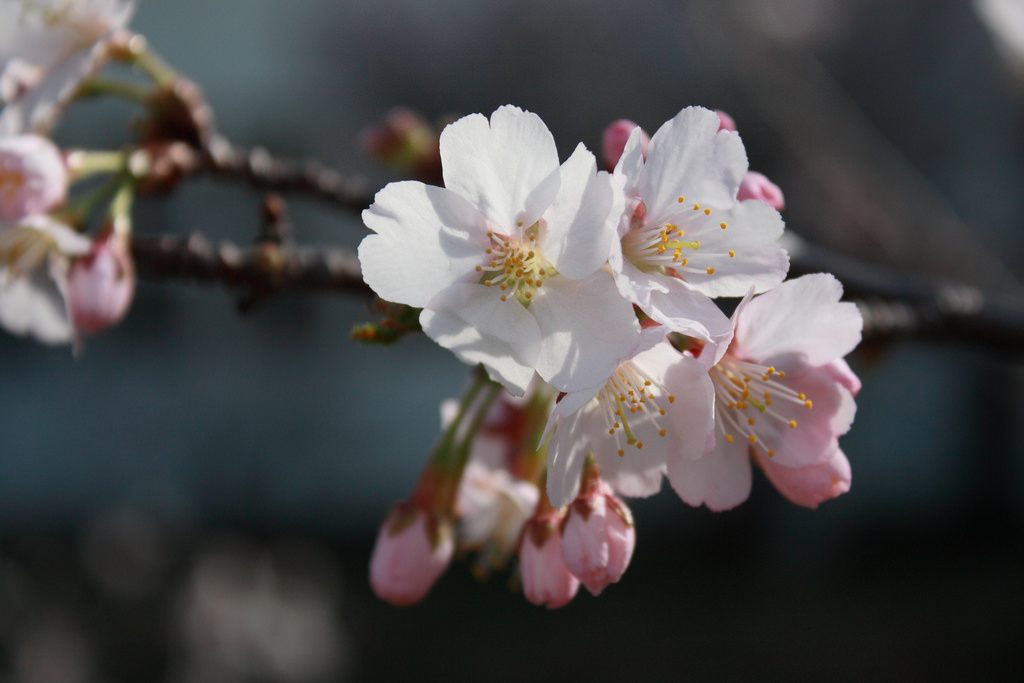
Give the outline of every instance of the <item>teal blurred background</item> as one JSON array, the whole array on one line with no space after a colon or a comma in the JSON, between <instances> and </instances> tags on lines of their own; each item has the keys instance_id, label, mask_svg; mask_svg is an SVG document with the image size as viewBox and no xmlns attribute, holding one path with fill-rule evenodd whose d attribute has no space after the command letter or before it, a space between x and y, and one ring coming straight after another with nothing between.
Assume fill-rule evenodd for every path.
<instances>
[{"instance_id":1,"label":"teal blurred background","mask_svg":"<svg viewBox=\"0 0 1024 683\"><path fill-rule=\"evenodd\" d=\"M347 340L351 324L372 318L363 301L287 293L240 317L233 293L176 282L141 282L133 311L121 326L88 342L82 356L0 336L0 681L244 681L592 679L1017 679L1024 671L1019 645L1024 626L1024 451L1021 360L977 348L913 341L866 348L850 360L864 381L855 427L842 443L855 472L852 492L814 512L793 508L760 479L744 508L718 515L686 507L669 491L632 505L638 521L638 549L625 579L596 601L585 594L559 613L533 608L499 576L481 585L457 562L423 605L399 611L374 600L364 574L377 525L392 503L409 492L438 431L438 402L459 392L468 370L423 337L409 337L393 348L363 347ZM787 225L802 236L881 265L972 284L1013 305L1024 303L1024 88L1007 69L969 3L789 0L774 2L394 1L142 0L134 25L170 63L203 86L222 132L235 141L365 174L374 188L393 178L358 151L358 131L398 104L433 118L490 110L509 101L542 115L566 156L580 139L596 150L606 123L627 116L651 130L689 103L724 109L738 122L753 167L779 182L787 196ZM192 232L248 243L259 229L257 191L203 179L138 205L137 231L149 234ZM128 108L92 102L75 110L57 136L65 144L117 146L127 139ZM298 241L356 245L365 230L358 219L297 198L289 203Z\"/></svg>"}]
</instances>

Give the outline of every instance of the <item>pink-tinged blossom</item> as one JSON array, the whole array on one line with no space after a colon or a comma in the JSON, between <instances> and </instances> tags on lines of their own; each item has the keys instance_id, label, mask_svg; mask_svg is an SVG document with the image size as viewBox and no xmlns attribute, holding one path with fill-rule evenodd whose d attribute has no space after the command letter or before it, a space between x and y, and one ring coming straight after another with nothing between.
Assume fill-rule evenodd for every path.
<instances>
[{"instance_id":1,"label":"pink-tinged blossom","mask_svg":"<svg viewBox=\"0 0 1024 683\"><path fill-rule=\"evenodd\" d=\"M785 201L781 189L761 173L754 171L748 171L741 182L737 198L741 200L756 200L764 203L779 211L785 209Z\"/></svg>"},{"instance_id":2,"label":"pink-tinged blossom","mask_svg":"<svg viewBox=\"0 0 1024 683\"><path fill-rule=\"evenodd\" d=\"M502 568L514 552L524 525L533 513L538 501L539 491L535 485L512 476L507 470L471 459L464 471L457 498L457 509L459 516L459 543L461 547L481 551L484 565L494 568Z\"/></svg>"},{"instance_id":3,"label":"pink-tinged blossom","mask_svg":"<svg viewBox=\"0 0 1024 683\"><path fill-rule=\"evenodd\" d=\"M531 603L551 609L557 609L569 603L577 593L580 582L568 569L562 554L560 526L565 513L558 510L550 509L531 518L524 528L519 553L519 563L524 593Z\"/></svg>"},{"instance_id":4,"label":"pink-tinged blossom","mask_svg":"<svg viewBox=\"0 0 1024 683\"><path fill-rule=\"evenodd\" d=\"M604 384L596 389L566 394L556 405L549 420L547 494L555 505L565 505L575 497L587 455L592 453L606 482L623 495L634 497L648 496L658 492L667 464L678 459L692 460L701 457L713 429L714 389L704 364L676 350L665 336L668 330L662 326L644 330L634 355L620 364Z\"/></svg>"},{"instance_id":5,"label":"pink-tinged blossom","mask_svg":"<svg viewBox=\"0 0 1024 683\"><path fill-rule=\"evenodd\" d=\"M30 135L0 136L0 226L15 223L31 215L47 213L63 202L67 190L68 174L60 152L52 142L40 136Z\"/></svg>"},{"instance_id":6,"label":"pink-tinged blossom","mask_svg":"<svg viewBox=\"0 0 1024 683\"><path fill-rule=\"evenodd\" d=\"M383 299L423 308L420 321L426 334L469 364L483 364L491 378L502 383L512 394L523 395L535 373L561 391L575 390L601 382L635 343L639 328L631 305L620 296L611 275L602 269L615 237L615 227L622 210L622 197L608 174L597 170L595 158L581 144L561 166L552 136L539 117L512 106L502 106L489 119L476 113L447 126L439 138L445 188L410 181L389 184L377 194L374 203L362 216L373 233L361 242L359 256L366 282Z\"/></svg>"},{"instance_id":7,"label":"pink-tinged blossom","mask_svg":"<svg viewBox=\"0 0 1024 683\"><path fill-rule=\"evenodd\" d=\"M832 499L849 491L852 480L852 474L849 462L843 452L837 448L831 455L820 463L794 468L775 463L755 449L754 453L758 463L773 486L792 503L814 509L821 503Z\"/></svg>"},{"instance_id":8,"label":"pink-tinged blossom","mask_svg":"<svg viewBox=\"0 0 1024 683\"><path fill-rule=\"evenodd\" d=\"M12 334L33 337L42 342L50 344L70 343L74 337L67 304L68 272L71 258L88 254L92 241L46 215L35 215L24 218L16 224L0 228L0 325Z\"/></svg>"},{"instance_id":9,"label":"pink-tinged blossom","mask_svg":"<svg viewBox=\"0 0 1024 683\"><path fill-rule=\"evenodd\" d=\"M454 550L453 534L450 523L433 515L414 503L403 503L395 506L380 529L370 562L370 581L373 591L379 598L396 606L412 605L422 600L448 566Z\"/></svg>"},{"instance_id":10,"label":"pink-tinged blossom","mask_svg":"<svg viewBox=\"0 0 1024 683\"><path fill-rule=\"evenodd\" d=\"M717 362L709 372L715 388L716 431L713 446L698 460L672 460L668 465L669 479L685 502L717 511L732 508L747 499L751 485L751 456L764 463L766 471L779 490L799 504L811 505L844 492L850 480L845 458L838 449L838 437L847 432L853 420L856 406L850 389L860 385L841 359L861 341L862 318L855 304L840 301L843 287L832 275L816 274L794 279L763 295L744 299L733 315L734 337L728 348L720 348L704 362Z\"/></svg>"},{"instance_id":11,"label":"pink-tinged blossom","mask_svg":"<svg viewBox=\"0 0 1024 683\"><path fill-rule=\"evenodd\" d=\"M625 188L626 206L609 261L620 292L653 319L687 335L718 344L730 338L731 324L709 297L742 296L752 288L759 293L779 285L788 270L788 256L778 243L784 225L777 211L762 202L736 199L741 182L748 170L745 150L738 134L721 129L720 117L708 109L689 107L661 127L651 139L646 156L642 153L640 132L634 130L614 172Z\"/></svg>"},{"instance_id":12,"label":"pink-tinged blossom","mask_svg":"<svg viewBox=\"0 0 1024 683\"><path fill-rule=\"evenodd\" d=\"M629 565L636 543L635 528L631 512L624 502L617 498L610 487L599 479L583 487L580 494L570 507L563 526L561 548L564 561L571 573L576 576L592 595L597 596L608 586L619 581Z\"/></svg>"},{"instance_id":13,"label":"pink-tinged blossom","mask_svg":"<svg viewBox=\"0 0 1024 683\"><path fill-rule=\"evenodd\" d=\"M106 59L109 43L115 32L126 26L135 8L132 0L7 0L0 3L0 93L7 104L0 113L0 133L9 135L30 132L47 132L55 123L61 111L74 94L80 83L98 70Z\"/></svg>"},{"instance_id":14,"label":"pink-tinged blossom","mask_svg":"<svg viewBox=\"0 0 1024 683\"><path fill-rule=\"evenodd\" d=\"M715 110L715 114L718 116L719 122L719 130L734 132L737 132L737 127L733 118L727 113L721 110Z\"/></svg>"},{"instance_id":15,"label":"pink-tinged blossom","mask_svg":"<svg viewBox=\"0 0 1024 683\"><path fill-rule=\"evenodd\" d=\"M621 157L626 144L633 130L639 127L636 123L627 119L619 119L608 125L605 129L602 136L602 160L609 171L613 170ZM641 151L645 154L649 141L649 137L641 131Z\"/></svg>"},{"instance_id":16,"label":"pink-tinged blossom","mask_svg":"<svg viewBox=\"0 0 1024 683\"><path fill-rule=\"evenodd\" d=\"M79 334L94 334L119 322L126 315L134 296L136 280L134 265L127 238L111 232L96 239L89 254L75 259L70 268L67 292L68 306L74 328Z\"/></svg>"}]
</instances>

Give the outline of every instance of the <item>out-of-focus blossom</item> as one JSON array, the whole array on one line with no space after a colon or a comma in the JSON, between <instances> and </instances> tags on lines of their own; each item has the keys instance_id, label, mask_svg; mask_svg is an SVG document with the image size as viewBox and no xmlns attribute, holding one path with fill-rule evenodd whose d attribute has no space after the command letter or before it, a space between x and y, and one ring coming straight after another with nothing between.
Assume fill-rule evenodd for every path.
<instances>
[{"instance_id":1,"label":"out-of-focus blossom","mask_svg":"<svg viewBox=\"0 0 1024 683\"><path fill-rule=\"evenodd\" d=\"M580 582L569 570L562 555L562 542L560 528L565 512L549 507L530 519L524 528L519 553L519 564L525 597L533 604L555 610L569 603L577 593Z\"/></svg>"},{"instance_id":2,"label":"out-of-focus blossom","mask_svg":"<svg viewBox=\"0 0 1024 683\"><path fill-rule=\"evenodd\" d=\"M690 106L662 126L652 137L645 159L641 147L641 133L634 129L614 173L625 184L626 209L619 227L620 242L615 242L609 261L621 293L654 320L690 336L717 343L729 338L731 324L709 297L742 296L752 288L758 292L770 290L782 281L788 268L788 256L778 243L784 227L778 212L760 201L737 201L737 193L747 169L746 153L737 133L720 130L720 117L710 110Z\"/></svg>"},{"instance_id":3,"label":"out-of-focus blossom","mask_svg":"<svg viewBox=\"0 0 1024 683\"><path fill-rule=\"evenodd\" d=\"M567 567L594 596L599 595L608 585L618 582L628 567L636 544L635 529L631 512L624 502L617 498L611 488L600 479L588 479L582 487L580 494L570 507L562 532L562 555Z\"/></svg>"},{"instance_id":4,"label":"out-of-focus blossom","mask_svg":"<svg viewBox=\"0 0 1024 683\"><path fill-rule=\"evenodd\" d=\"M740 200L758 200L779 211L785 208L784 196L780 188L761 173L754 171L748 171L741 182L737 197Z\"/></svg>"},{"instance_id":5,"label":"out-of-focus blossom","mask_svg":"<svg viewBox=\"0 0 1024 683\"><path fill-rule=\"evenodd\" d=\"M0 133L46 132L53 126L61 110L74 94L79 84L97 70L104 61L109 43L115 31L126 26L135 7L131 0L4 0L0 6L0 92L6 105L0 115Z\"/></svg>"},{"instance_id":6,"label":"out-of-focus blossom","mask_svg":"<svg viewBox=\"0 0 1024 683\"><path fill-rule=\"evenodd\" d=\"M426 334L468 364L482 363L491 377L514 394L523 395L535 372L562 392L599 384L634 345L640 330L631 305L620 296L610 275L602 269L614 238L622 199L608 174L597 171L595 157L581 145L560 167L553 137L538 116L511 106L502 106L489 119L476 113L454 122L441 133L440 144L445 188L410 181L390 184L378 193L373 204L362 216L374 234L364 239L358 250L365 280L382 299L423 308L420 321Z\"/></svg>"},{"instance_id":7,"label":"out-of-focus blossom","mask_svg":"<svg viewBox=\"0 0 1024 683\"><path fill-rule=\"evenodd\" d=\"M380 161L400 171L410 173L416 178L425 182L441 180L441 163L437 132L421 115L407 108L398 107L389 111L381 121L364 129L360 135L360 145L365 152Z\"/></svg>"},{"instance_id":8,"label":"out-of-focus blossom","mask_svg":"<svg viewBox=\"0 0 1024 683\"><path fill-rule=\"evenodd\" d=\"M537 504L539 493L536 485L514 477L504 469L471 459L464 472L459 490L457 508L460 520L459 527L459 540L460 546L481 551L484 567L502 568L515 551L525 522L532 514Z\"/></svg>"},{"instance_id":9,"label":"out-of-focus blossom","mask_svg":"<svg viewBox=\"0 0 1024 683\"><path fill-rule=\"evenodd\" d=\"M1024 4L1018 0L974 0L975 8L981 21L992 34L996 44L1008 65L1018 78L1024 78Z\"/></svg>"},{"instance_id":10,"label":"out-of-focus blossom","mask_svg":"<svg viewBox=\"0 0 1024 683\"><path fill-rule=\"evenodd\" d=\"M704 365L692 357L678 352L666 338L667 329L659 326L644 330L634 356L620 364L603 385L595 389L566 394L554 407L549 423L547 492L554 505L565 505L575 497L588 452L593 454L604 478L616 491L629 496L648 496L658 492L668 461L701 458L714 424L714 390Z\"/></svg>"},{"instance_id":11,"label":"out-of-focus blossom","mask_svg":"<svg viewBox=\"0 0 1024 683\"><path fill-rule=\"evenodd\" d=\"M613 170L621 157L626 144L633 130L639 127L636 123L627 119L619 119L608 125L605 129L602 136L602 160L609 171ZM641 130L641 152L646 154L649 137Z\"/></svg>"},{"instance_id":12,"label":"out-of-focus blossom","mask_svg":"<svg viewBox=\"0 0 1024 683\"><path fill-rule=\"evenodd\" d=\"M48 212L63 202L67 191L68 174L60 152L52 142L40 136L29 134L10 136L0 136L0 229L33 214L42 214Z\"/></svg>"},{"instance_id":13,"label":"out-of-focus blossom","mask_svg":"<svg viewBox=\"0 0 1024 683\"><path fill-rule=\"evenodd\" d=\"M73 340L74 332L66 302L70 261L73 257L83 256L91 250L91 241L65 225L44 215L28 216L14 226L0 229L0 324L11 334L31 336L44 343L53 344L69 343Z\"/></svg>"},{"instance_id":14,"label":"out-of-focus blossom","mask_svg":"<svg viewBox=\"0 0 1024 683\"><path fill-rule=\"evenodd\" d=\"M134 296L136 280L134 266L127 237L111 231L95 240L89 253L73 260L68 278L67 300L72 323L77 333L94 334L119 322L127 312Z\"/></svg>"},{"instance_id":15,"label":"out-of-focus blossom","mask_svg":"<svg viewBox=\"0 0 1024 683\"><path fill-rule=\"evenodd\" d=\"M380 529L370 562L370 581L373 591L379 598L397 606L413 605L423 599L450 563L454 548L453 533L450 522L432 513L414 502L396 504Z\"/></svg>"},{"instance_id":16,"label":"out-of-focus blossom","mask_svg":"<svg viewBox=\"0 0 1024 683\"><path fill-rule=\"evenodd\" d=\"M747 499L751 486L751 454L764 464L769 477L783 493L799 504L812 506L847 490L851 478L845 458L838 450L838 439L852 424L856 407L850 388L859 384L845 365L837 363L860 342L862 318L855 304L840 302L842 287L832 275L816 274L794 279L759 297L746 297L733 315L734 338L727 350L718 349L710 373L715 389L717 435L712 448L701 459L669 461L668 472L671 483L684 501L695 506L703 504L714 511L732 508ZM803 472L784 472L779 468L787 468Z\"/></svg>"}]
</instances>

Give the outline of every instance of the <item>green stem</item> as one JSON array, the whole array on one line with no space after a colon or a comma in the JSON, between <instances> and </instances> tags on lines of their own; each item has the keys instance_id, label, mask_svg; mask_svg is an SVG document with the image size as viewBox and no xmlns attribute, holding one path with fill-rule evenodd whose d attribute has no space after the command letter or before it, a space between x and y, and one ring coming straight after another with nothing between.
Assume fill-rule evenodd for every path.
<instances>
[{"instance_id":1,"label":"green stem","mask_svg":"<svg viewBox=\"0 0 1024 683\"><path fill-rule=\"evenodd\" d=\"M73 226L80 226L85 223L98 206L110 200L117 192L123 181L119 176L110 179L105 183L94 189L87 194L70 202L57 214L60 219Z\"/></svg>"},{"instance_id":2,"label":"green stem","mask_svg":"<svg viewBox=\"0 0 1024 683\"><path fill-rule=\"evenodd\" d=\"M121 173L126 169L127 153L120 151L94 151L74 150L68 154L67 161L73 183L99 173Z\"/></svg>"},{"instance_id":3,"label":"green stem","mask_svg":"<svg viewBox=\"0 0 1024 683\"><path fill-rule=\"evenodd\" d=\"M113 228L115 234L122 237L129 237L132 229L131 212L135 188L132 179L121 179L121 183L113 200L110 207L110 215Z\"/></svg>"},{"instance_id":4,"label":"green stem","mask_svg":"<svg viewBox=\"0 0 1024 683\"><path fill-rule=\"evenodd\" d=\"M81 84L75 95L75 99L84 99L109 95L145 104L149 99L152 92L151 88L136 83L100 77L94 77Z\"/></svg>"},{"instance_id":5,"label":"green stem","mask_svg":"<svg viewBox=\"0 0 1024 683\"><path fill-rule=\"evenodd\" d=\"M165 62L154 52L147 45L144 49L137 53L134 60L135 64L140 68L159 86L168 86L174 83L178 76L174 69Z\"/></svg>"}]
</instances>

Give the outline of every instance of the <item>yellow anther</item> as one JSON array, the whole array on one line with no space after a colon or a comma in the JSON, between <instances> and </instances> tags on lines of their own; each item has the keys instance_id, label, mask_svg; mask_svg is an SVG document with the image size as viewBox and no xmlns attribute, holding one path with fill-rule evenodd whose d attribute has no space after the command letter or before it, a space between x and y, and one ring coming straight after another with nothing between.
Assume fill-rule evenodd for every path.
<instances>
[{"instance_id":1,"label":"yellow anther","mask_svg":"<svg viewBox=\"0 0 1024 683\"><path fill-rule=\"evenodd\" d=\"M751 444L756 444L758 440L757 436L754 434L750 434L747 438L748 442Z\"/></svg>"},{"instance_id":2,"label":"yellow anther","mask_svg":"<svg viewBox=\"0 0 1024 683\"><path fill-rule=\"evenodd\" d=\"M682 257L680 261L680 265L682 266L686 266L688 263L688 259L684 257Z\"/></svg>"},{"instance_id":3,"label":"yellow anther","mask_svg":"<svg viewBox=\"0 0 1024 683\"><path fill-rule=\"evenodd\" d=\"M786 374L785 371L780 371L777 373L780 380L785 379Z\"/></svg>"},{"instance_id":4,"label":"yellow anther","mask_svg":"<svg viewBox=\"0 0 1024 683\"><path fill-rule=\"evenodd\" d=\"M707 275L713 275L715 271L714 267L708 266L706 270Z\"/></svg>"},{"instance_id":5,"label":"yellow anther","mask_svg":"<svg viewBox=\"0 0 1024 683\"><path fill-rule=\"evenodd\" d=\"M735 252L733 249L729 249L728 252L728 254L730 258L734 258L735 256Z\"/></svg>"},{"instance_id":6,"label":"yellow anther","mask_svg":"<svg viewBox=\"0 0 1024 683\"><path fill-rule=\"evenodd\" d=\"M680 196L677 198L677 202L680 203L684 203L685 201L685 196Z\"/></svg>"},{"instance_id":7,"label":"yellow anther","mask_svg":"<svg viewBox=\"0 0 1024 683\"><path fill-rule=\"evenodd\" d=\"M671 394L670 393L667 397L667 398L670 404L675 402L675 396Z\"/></svg>"},{"instance_id":8,"label":"yellow anther","mask_svg":"<svg viewBox=\"0 0 1024 683\"><path fill-rule=\"evenodd\" d=\"M694 203L692 208L694 211L698 211L700 210L700 206L698 203Z\"/></svg>"},{"instance_id":9,"label":"yellow anther","mask_svg":"<svg viewBox=\"0 0 1024 683\"><path fill-rule=\"evenodd\" d=\"M665 428L663 428L658 431L659 437L665 437L667 433L667 431Z\"/></svg>"},{"instance_id":10,"label":"yellow anther","mask_svg":"<svg viewBox=\"0 0 1024 683\"><path fill-rule=\"evenodd\" d=\"M805 401L807 398L806 394L801 392L801 393L798 394L798 399L802 401Z\"/></svg>"},{"instance_id":11,"label":"yellow anther","mask_svg":"<svg viewBox=\"0 0 1024 683\"><path fill-rule=\"evenodd\" d=\"M796 428L798 423L795 419L791 419L790 421L789 419L788 425L789 427L794 429Z\"/></svg>"},{"instance_id":12,"label":"yellow anther","mask_svg":"<svg viewBox=\"0 0 1024 683\"><path fill-rule=\"evenodd\" d=\"M728 228L727 223L723 222L719 224L721 229L724 230Z\"/></svg>"},{"instance_id":13,"label":"yellow anther","mask_svg":"<svg viewBox=\"0 0 1024 683\"><path fill-rule=\"evenodd\" d=\"M711 209L709 208L704 209L704 215L710 215L711 213Z\"/></svg>"},{"instance_id":14,"label":"yellow anther","mask_svg":"<svg viewBox=\"0 0 1024 683\"><path fill-rule=\"evenodd\" d=\"M747 424L753 427L756 423L756 419L753 417L749 417L747 420Z\"/></svg>"},{"instance_id":15,"label":"yellow anther","mask_svg":"<svg viewBox=\"0 0 1024 683\"><path fill-rule=\"evenodd\" d=\"M503 302L507 301L507 296L503 294L502 296L501 294L500 300Z\"/></svg>"},{"instance_id":16,"label":"yellow anther","mask_svg":"<svg viewBox=\"0 0 1024 683\"><path fill-rule=\"evenodd\" d=\"M767 375L771 376L769 375L775 374L776 370L774 366L769 366L766 370Z\"/></svg>"},{"instance_id":17,"label":"yellow anther","mask_svg":"<svg viewBox=\"0 0 1024 683\"><path fill-rule=\"evenodd\" d=\"M735 441L734 437L730 434L726 434L725 433L724 438L727 442L731 444Z\"/></svg>"},{"instance_id":18,"label":"yellow anther","mask_svg":"<svg viewBox=\"0 0 1024 683\"><path fill-rule=\"evenodd\" d=\"M659 414L662 416L666 415L666 411L663 409L659 409Z\"/></svg>"},{"instance_id":19,"label":"yellow anther","mask_svg":"<svg viewBox=\"0 0 1024 683\"><path fill-rule=\"evenodd\" d=\"M804 403L804 407L810 410L813 406L813 404L811 400L806 400Z\"/></svg>"},{"instance_id":20,"label":"yellow anther","mask_svg":"<svg viewBox=\"0 0 1024 683\"><path fill-rule=\"evenodd\" d=\"M641 441L637 441L635 445L637 449L642 449L643 447L643 442Z\"/></svg>"},{"instance_id":21,"label":"yellow anther","mask_svg":"<svg viewBox=\"0 0 1024 683\"><path fill-rule=\"evenodd\" d=\"M481 272L482 270L482 266L478 265L475 267L475 271L477 272Z\"/></svg>"},{"instance_id":22,"label":"yellow anther","mask_svg":"<svg viewBox=\"0 0 1024 683\"><path fill-rule=\"evenodd\" d=\"M773 449L768 449L766 453L766 454L768 458L772 458L774 457L775 453Z\"/></svg>"},{"instance_id":23,"label":"yellow anther","mask_svg":"<svg viewBox=\"0 0 1024 683\"><path fill-rule=\"evenodd\" d=\"M618 449L617 454L619 457L623 457L625 453L624 449L620 449L622 448Z\"/></svg>"}]
</instances>

